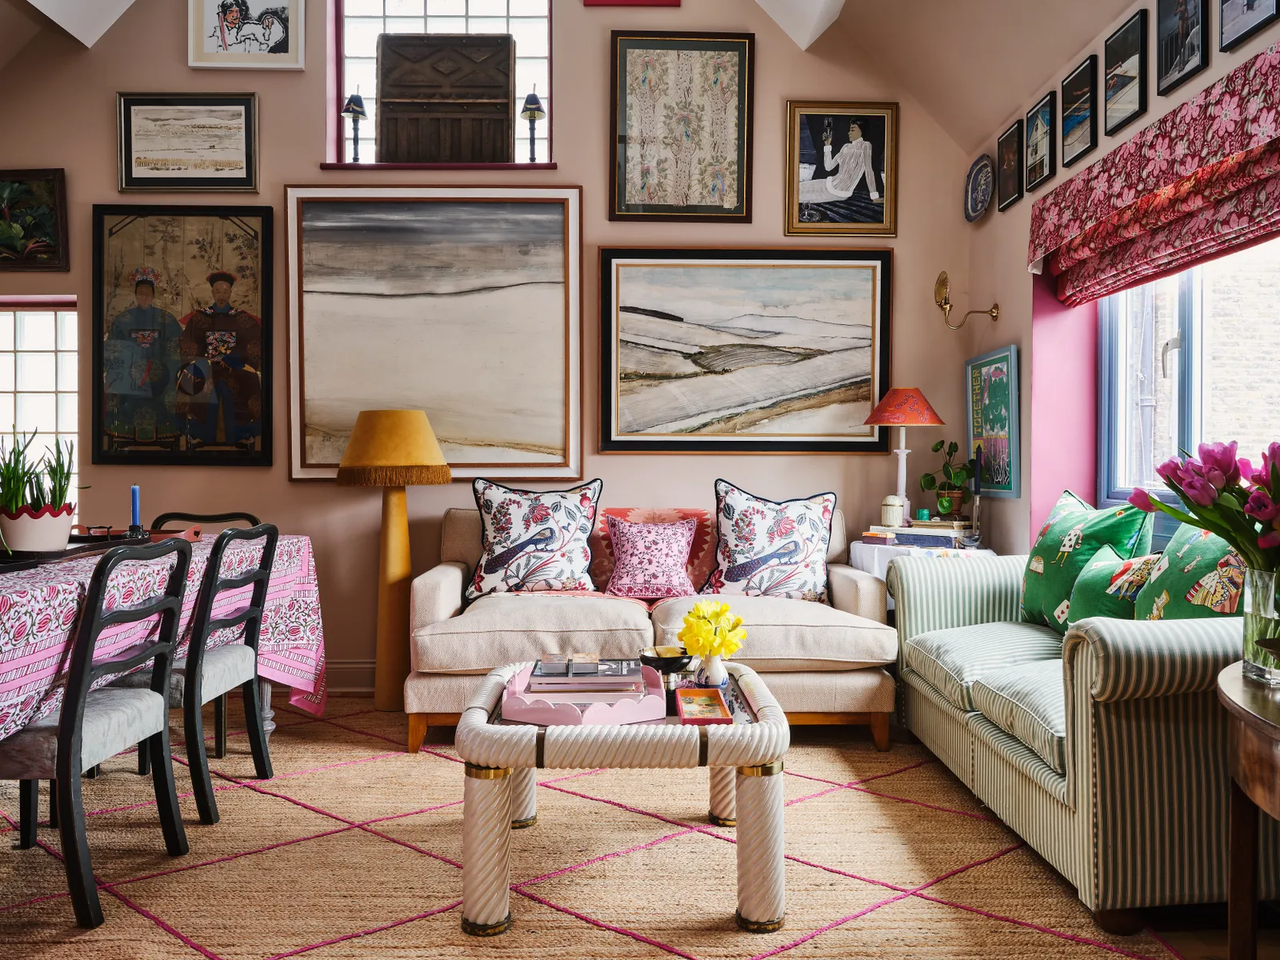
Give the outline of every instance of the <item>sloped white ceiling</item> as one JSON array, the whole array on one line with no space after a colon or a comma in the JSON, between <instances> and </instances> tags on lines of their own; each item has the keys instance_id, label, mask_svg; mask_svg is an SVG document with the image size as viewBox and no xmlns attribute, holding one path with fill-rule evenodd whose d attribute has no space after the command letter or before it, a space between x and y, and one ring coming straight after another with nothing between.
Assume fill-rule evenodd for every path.
<instances>
[{"instance_id":1,"label":"sloped white ceiling","mask_svg":"<svg viewBox=\"0 0 1280 960\"><path fill-rule=\"evenodd\" d=\"M135 0L29 0L30 4L43 13L87 47L91 47L116 21L132 4Z\"/></svg>"},{"instance_id":2,"label":"sloped white ceiling","mask_svg":"<svg viewBox=\"0 0 1280 960\"><path fill-rule=\"evenodd\" d=\"M845 4L845 0L756 0L759 4L782 28L801 49L806 49L824 33L836 20Z\"/></svg>"}]
</instances>

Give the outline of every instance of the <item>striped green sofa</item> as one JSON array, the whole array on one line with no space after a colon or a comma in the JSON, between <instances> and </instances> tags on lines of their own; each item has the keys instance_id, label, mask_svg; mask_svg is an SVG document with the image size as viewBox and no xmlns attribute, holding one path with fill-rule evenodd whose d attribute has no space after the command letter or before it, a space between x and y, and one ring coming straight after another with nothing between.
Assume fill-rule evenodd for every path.
<instances>
[{"instance_id":1,"label":"striped green sofa","mask_svg":"<svg viewBox=\"0 0 1280 960\"><path fill-rule=\"evenodd\" d=\"M1027 557L1009 556L956 561L943 558L901 558L889 565L888 588L896 603L902 701L907 727L1013 830L1072 883L1101 926L1113 932L1137 932L1136 907L1226 901L1228 790L1226 713L1217 703L1215 681L1220 669L1241 657L1242 627L1239 618L1138 622L1098 618L1079 621L1063 639L1049 629L1020 621L1022 580ZM1276 830L1265 822L1260 885L1264 899L1278 895Z\"/></svg>"}]
</instances>

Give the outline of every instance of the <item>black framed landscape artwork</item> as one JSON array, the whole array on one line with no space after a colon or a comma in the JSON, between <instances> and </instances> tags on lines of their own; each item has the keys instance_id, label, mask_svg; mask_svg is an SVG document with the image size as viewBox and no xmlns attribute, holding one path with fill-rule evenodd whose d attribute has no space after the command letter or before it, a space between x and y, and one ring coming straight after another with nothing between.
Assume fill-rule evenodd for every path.
<instances>
[{"instance_id":1,"label":"black framed landscape artwork","mask_svg":"<svg viewBox=\"0 0 1280 960\"><path fill-rule=\"evenodd\" d=\"M787 214L784 226L786 235L896 236L898 109L897 103L813 102L789 101L786 177Z\"/></svg>"},{"instance_id":2,"label":"black framed landscape artwork","mask_svg":"<svg viewBox=\"0 0 1280 960\"><path fill-rule=\"evenodd\" d=\"M1105 131L1107 135L1113 135L1144 114L1147 109L1147 9L1138 11L1109 37L1104 43L1104 65L1105 87L1104 101Z\"/></svg>"},{"instance_id":3,"label":"black framed landscape artwork","mask_svg":"<svg viewBox=\"0 0 1280 960\"><path fill-rule=\"evenodd\" d=\"M1003 211L1019 201L1024 194L1023 185L1024 164L1023 159L1023 120L1018 119L998 138L997 151L997 186L998 210Z\"/></svg>"},{"instance_id":4,"label":"black framed landscape artwork","mask_svg":"<svg viewBox=\"0 0 1280 960\"><path fill-rule=\"evenodd\" d=\"M751 222L751 148L753 132L754 34L740 33L613 31L612 36L612 89L610 131L610 219L727 222Z\"/></svg>"},{"instance_id":5,"label":"black framed landscape artwork","mask_svg":"<svg viewBox=\"0 0 1280 960\"><path fill-rule=\"evenodd\" d=\"M1025 184L1028 191L1033 190L1053 177L1056 171L1056 91L1049 91L1026 116L1026 165Z\"/></svg>"},{"instance_id":6,"label":"black framed landscape artwork","mask_svg":"<svg viewBox=\"0 0 1280 960\"><path fill-rule=\"evenodd\" d=\"M93 211L94 252L92 454L93 463L132 464L269 466L272 461L271 343L273 211L271 207L95 205Z\"/></svg>"},{"instance_id":7,"label":"black framed landscape artwork","mask_svg":"<svg viewBox=\"0 0 1280 960\"><path fill-rule=\"evenodd\" d=\"M258 102L256 94L146 94L122 93L117 95L119 190L124 191L258 192Z\"/></svg>"},{"instance_id":8,"label":"black framed landscape artwork","mask_svg":"<svg viewBox=\"0 0 1280 960\"><path fill-rule=\"evenodd\" d=\"M892 251L887 250L606 248L600 250L601 344L601 452L758 453L882 453L888 450L888 430L863 424L889 386Z\"/></svg>"},{"instance_id":9,"label":"black framed landscape artwork","mask_svg":"<svg viewBox=\"0 0 1280 960\"><path fill-rule=\"evenodd\" d=\"M288 186L291 480L333 480L361 409L424 409L455 478L482 476L501 480L578 479L583 476L581 374L581 187L450 187Z\"/></svg>"},{"instance_id":10,"label":"black framed landscape artwork","mask_svg":"<svg viewBox=\"0 0 1280 960\"><path fill-rule=\"evenodd\" d=\"M1243 43L1276 20L1279 14L1277 0L1218 0L1220 11L1219 17L1220 31L1220 51L1228 51Z\"/></svg>"},{"instance_id":11,"label":"black framed landscape artwork","mask_svg":"<svg viewBox=\"0 0 1280 960\"><path fill-rule=\"evenodd\" d=\"M1062 162L1063 167L1070 167L1097 146L1098 138L1097 111L1097 55L1090 55L1062 82L1061 97L1062 118L1061 122Z\"/></svg>"},{"instance_id":12,"label":"black framed landscape artwork","mask_svg":"<svg viewBox=\"0 0 1280 960\"><path fill-rule=\"evenodd\" d=\"M1166 95L1206 68L1209 62L1208 32L1210 0L1156 0L1156 35L1157 91L1159 95Z\"/></svg>"},{"instance_id":13,"label":"black framed landscape artwork","mask_svg":"<svg viewBox=\"0 0 1280 960\"><path fill-rule=\"evenodd\" d=\"M61 168L0 170L0 271L33 271L37 270L68 271L69 267L65 173Z\"/></svg>"}]
</instances>

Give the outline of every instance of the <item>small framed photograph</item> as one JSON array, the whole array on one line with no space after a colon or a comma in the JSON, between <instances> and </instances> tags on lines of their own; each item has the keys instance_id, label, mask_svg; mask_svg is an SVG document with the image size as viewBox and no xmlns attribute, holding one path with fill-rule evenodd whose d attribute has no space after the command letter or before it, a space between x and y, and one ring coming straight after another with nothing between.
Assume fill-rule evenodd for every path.
<instances>
[{"instance_id":1,"label":"small framed photograph","mask_svg":"<svg viewBox=\"0 0 1280 960\"><path fill-rule=\"evenodd\" d=\"M1023 120L1018 119L999 138L997 148L997 183L998 211L1004 211L1020 200L1023 195Z\"/></svg>"},{"instance_id":2,"label":"small framed photograph","mask_svg":"<svg viewBox=\"0 0 1280 960\"><path fill-rule=\"evenodd\" d=\"M1096 55L1090 55L1062 82L1062 117L1061 122L1062 166L1068 168L1095 148L1098 140L1097 109L1097 76L1098 60Z\"/></svg>"},{"instance_id":3,"label":"small framed photograph","mask_svg":"<svg viewBox=\"0 0 1280 960\"><path fill-rule=\"evenodd\" d=\"M813 102L788 101L787 180L787 216L784 229L787 235L896 236L898 103Z\"/></svg>"},{"instance_id":4,"label":"small framed photograph","mask_svg":"<svg viewBox=\"0 0 1280 960\"><path fill-rule=\"evenodd\" d=\"M7 229L0 230L0 271L69 271L69 265L65 173L62 168L0 170L0 195L4 196L2 222Z\"/></svg>"},{"instance_id":5,"label":"small framed photograph","mask_svg":"<svg viewBox=\"0 0 1280 960\"><path fill-rule=\"evenodd\" d=\"M1106 40L1104 45L1105 101L1105 133L1111 136L1145 113L1147 108L1147 11L1144 7L1138 11Z\"/></svg>"},{"instance_id":6,"label":"small framed photograph","mask_svg":"<svg viewBox=\"0 0 1280 960\"><path fill-rule=\"evenodd\" d=\"M720 690L715 688L678 688L674 691L678 715L683 724L701 725L733 723L732 717L724 697Z\"/></svg>"},{"instance_id":7,"label":"small framed photograph","mask_svg":"<svg viewBox=\"0 0 1280 960\"><path fill-rule=\"evenodd\" d=\"M1157 63L1157 93L1163 96L1175 89L1207 67L1209 62L1208 30L1209 18L1209 0L1157 0L1156 15Z\"/></svg>"},{"instance_id":8,"label":"small framed photograph","mask_svg":"<svg viewBox=\"0 0 1280 960\"><path fill-rule=\"evenodd\" d=\"M303 70L305 65L305 0L189 0L188 63L192 68L279 69Z\"/></svg>"},{"instance_id":9,"label":"small framed photograph","mask_svg":"<svg viewBox=\"0 0 1280 960\"><path fill-rule=\"evenodd\" d=\"M1238 46L1276 20L1278 15L1277 0L1218 0L1220 12L1220 51L1228 51Z\"/></svg>"},{"instance_id":10,"label":"small framed photograph","mask_svg":"<svg viewBox=\"0 0 1280 960\"><path fill-rule=\"evenodd\" d=\"M119 93L118 98L119 191L139 191L258 192L258 94L151 94Z\"/></svg>"},{"instance_id":11,"label":"small framed photograph","mask_svg":"<svg viewBox=\"0 0 1280 960\"><path fill-rule=\"evenodd\" d=\"M1026 115L1026 167L1025 182L1027 191L1034 190L1053 177L1056 171L1056 91L1051 91Z\"/></svg>"}]
</instances>

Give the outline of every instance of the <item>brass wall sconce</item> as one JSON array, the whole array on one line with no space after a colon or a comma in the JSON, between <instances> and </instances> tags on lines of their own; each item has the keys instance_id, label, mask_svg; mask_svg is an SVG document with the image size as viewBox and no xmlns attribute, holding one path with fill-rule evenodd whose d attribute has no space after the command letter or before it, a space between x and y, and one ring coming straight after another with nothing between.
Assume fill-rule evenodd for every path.
<instances>
[{"instance_id":1,"label":"brass wall sconce","mask_svg":"<svg viewBox=\"0 0 1280 960\"><path fill-rule=\"evenodd\" d=\"M944 270L939 275L935 283L935 303L944 313L944 322L949 329L958 330L962 328L970 315L977 314L989 315L993 321L997 321L1000 313L999 304L995 303L989 310L971 310L966 313L959 324L954 325L950 323L949 316L953 306L949 298L949 279L947 274Z\"/></svg>"}]
</instances>

